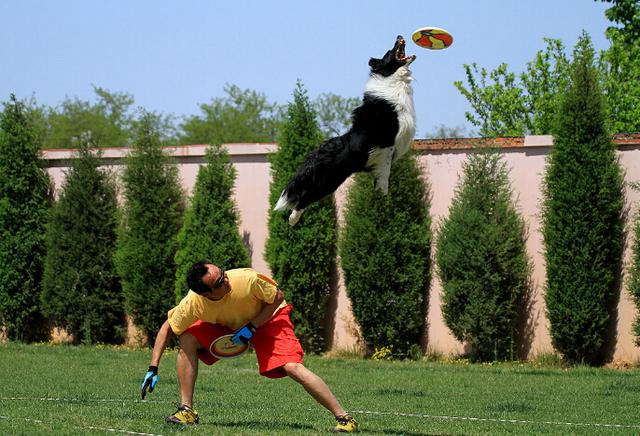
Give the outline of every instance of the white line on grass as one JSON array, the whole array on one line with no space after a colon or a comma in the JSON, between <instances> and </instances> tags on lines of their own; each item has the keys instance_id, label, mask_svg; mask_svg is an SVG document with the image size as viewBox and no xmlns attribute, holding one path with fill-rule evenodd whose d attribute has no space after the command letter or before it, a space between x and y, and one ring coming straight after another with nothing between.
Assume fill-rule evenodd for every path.
<instances>
[{"instance_id":1,"label":"white line on grass","mask_svg":"<svg viewBox=\"0 0 640 436\"><path fill-rule=\"evenodd\" d=\"M521 424L541 424L548 425L569 426L619 428L631 428L636 429L640 428L640 425L609 424L603 423L581 423L567 422L545 421L537 421L510 419L488 418L458 416L436 415L432 415L416 413L388 412L367 411L359 410L352 410L351 413L357 413L375 415L383 415L402 416L432 419L451 420L458 420L484 422L512 423Z\"/></svg>"},{"instance_id":2,"label":"white line on grass","mask_svg":"<svg viewBox=\"0 0 640 436\"><path fill-rule=\"evenodd\" d=\"M49 401L56 402L54 401L65 402L106 402L123 403L127 402L142 403L166 403L166 401L152 400L134 400L124 399L126 400L118 399L105 399L83 398L67 398L45 397L40 398L24 397L0 397L0 400L7 401Z\"/></svg>"},{"instance_id":3,"label":"white line on grass","mask_svg":"<svg viewBox=\"0 0 640 436\"><path fill-rule=\"evenodd\" d=\"M393 412L387 412L356 410L353 410L349 412L373 415L401 416L410 417L431 419L450 420L472 421L477 422L488 422L526 424L566 426L584 427L640 429L640 424L627 424L595 423L585 423L550 421L540 421L509 419L470 417L461 416L433 415L417 413ZM72 398L66 398L44 397L40 398L20 397L0 397L0 400L7 401L49 401L72 402L114 402L126 404L130 402L139 403L165 403L165 401L153 400L112 399ZM124 431L111 429L99 429L99 430L123 432L128 432ZM131 434L148 435L145 433L137 433L133 432ZM42 422L35 420L30 420L36 422ZM7 418L1 416L0 418Z\"/></svg>"},{"instance_id":4,"label":"white line on grass","mask_svg":"<svg viewBox=\"0 0 640 436\"><path fill-rule=\"evenodd\" d=\"M103 399L81 398L67 398L45 397L38 398L28 397L0 397L0 400L7 401L41 401L64 402L94 402L117 403L126 403L130 402L141 403L164 403L166 402L155 400L133 400ZM136 432L128 430L94 427L95 426L82 427L74 426L72 427L87 430L93 430L128 434L146 436L163 436L156 434L150 433ZM21 419L30 422L52 425L52 423L47 423L41 420L26 418L12 418L5 416L0 416L0 419Z\"/></svg>"},{"instance_id":5,"label":"white line on grass","mask_svg":"<svg viewBox=\"0 0 640 436\"><path fill-rule=\"evenodd\" d=\"M84 427L80 426L71 426L78 429L86 430L105 431L105 432L120 433L135 435L144 436L162 436L162 435L150 433L138 432L127 430L122 429L106 428L91 426ZM9 420L14 419L22 420L35 423L48 425L52 425L52 422L47 422L42 420L26 418L13 418L6 416L0 416L0 419L5 419Z\"/></svg>"}]
</instances>

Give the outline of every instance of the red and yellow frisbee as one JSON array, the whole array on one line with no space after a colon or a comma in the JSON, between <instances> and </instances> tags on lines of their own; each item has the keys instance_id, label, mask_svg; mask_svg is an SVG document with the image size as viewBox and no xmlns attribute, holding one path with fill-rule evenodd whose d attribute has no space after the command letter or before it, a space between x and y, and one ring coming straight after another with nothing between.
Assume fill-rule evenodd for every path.
<instances>
[{"instance_id":1,"label":"red and yellow frisbee","mask_svg":"<svg viewBox=\"0 0 640 436\"><path fill-rule=\"evenodd\" d=\"M422 27L413 32L412 39L418 46L433 50L438 50L448 48L453 42L453 37L449 32L441 28L433 27Z\"/></svg>"}]
</instances>

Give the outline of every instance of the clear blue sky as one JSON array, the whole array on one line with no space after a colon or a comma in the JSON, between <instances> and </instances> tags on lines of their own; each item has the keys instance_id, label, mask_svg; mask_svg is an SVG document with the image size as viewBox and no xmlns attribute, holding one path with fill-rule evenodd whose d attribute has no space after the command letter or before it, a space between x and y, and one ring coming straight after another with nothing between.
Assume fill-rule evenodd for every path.
<instances>
[{"instance_id":1,"label":"clear blue sky","mask_svg":"<svg viewBox=\"0 0 640 436\"><path fill-rule=\"evenodd\" d=\"M520 72L544 45L543 37L560 38L570 52L583 29L590 33L597 51L609 47L604 32L610 23L603 14L608 4L591 0L378 0L366 1L344 0L313 1L297 0L245 1L184 0L0 0L0 100L6 101L12 92L22 99L34 96L39 104L55 106L67 96L94 101L93 85L132 95L138 105L150 110L180 116L199 113L199 104L224 95L225 83L261 92L272 102L289 103L297 79L302 80L311 98L330 92L346 97L360 97L368 75L368 58L381 56L392 45L396 35L401 34L408 40L407 53L419 56L413 64L415 105L418 119L417 137L422 137L439 125L471 127L463 116L469 105L453 85L453 80L464 80L463 64L474 62L491 70L504 61L511 71ZM443 27L454 35L454 43L448 50L430 51L416 46L409 40L413 30L426 26Z\"/></svg>"}]
</instances>

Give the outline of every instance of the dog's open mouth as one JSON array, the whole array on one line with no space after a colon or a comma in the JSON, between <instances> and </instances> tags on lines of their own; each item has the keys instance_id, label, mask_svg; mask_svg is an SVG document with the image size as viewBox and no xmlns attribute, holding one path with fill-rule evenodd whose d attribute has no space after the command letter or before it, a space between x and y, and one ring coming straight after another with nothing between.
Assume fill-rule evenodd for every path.
<instances>
[{"instance_id":1,"label":"dog's open mouth","mask_svg":"<svg viewBox=\"0 0 640 436\"><path fill-rule=\"evenodd\" d=\"M405 50L406 42L404 38L399 34L396 41L396 58L400 63L408 64L412 62L416 59L416 55L412 55L408 56L405 55Z\"/></svg>"}]
</instances>

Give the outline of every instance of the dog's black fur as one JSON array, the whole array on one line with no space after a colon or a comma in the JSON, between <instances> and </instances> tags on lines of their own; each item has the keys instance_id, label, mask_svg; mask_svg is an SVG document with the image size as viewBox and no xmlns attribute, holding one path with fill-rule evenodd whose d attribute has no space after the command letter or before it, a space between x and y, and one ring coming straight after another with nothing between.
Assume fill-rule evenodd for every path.
<instances>
[{"instance_id":1,"label":"dog's black fur","mask_svg":"<svg viewBox=\"0 0 640 436\"><path fill-rule=\"evenodd\" d=\"M371 58L369 62L371 69L369 80L366 85L362 104L352 112L352 127L345 134L330 139L321 144L319 148L309 154L283 191L274 209L280 211L293 209L288 221L291 225L295 225L306 207L332 193L353 173L363 171L372 171L376 180L376 187L386 194L388 190L388 181L391 164L408 150L415 133L415 113L413 107L411 83L412 78L408 67L415 59L415 55L405 56L405 41L402 36L398 36L394 45L381 59Z\"/></svg>"}]
</instances>

